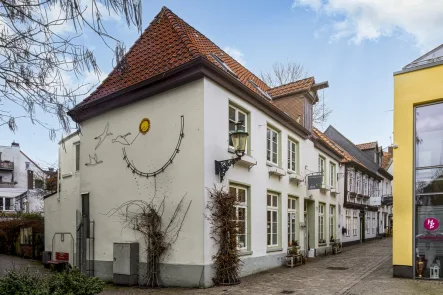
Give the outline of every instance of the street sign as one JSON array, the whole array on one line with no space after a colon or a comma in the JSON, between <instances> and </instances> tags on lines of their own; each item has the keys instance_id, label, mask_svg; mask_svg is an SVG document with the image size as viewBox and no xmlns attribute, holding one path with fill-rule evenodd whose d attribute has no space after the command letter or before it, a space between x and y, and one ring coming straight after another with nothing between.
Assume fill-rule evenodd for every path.
<instances>
[{"instance_id":1,"label":"street sign","mask_svg":"<svg viewBox=\"0 0 443 295\"><path fill-rule=\"evenodd\" d=\"M320 189L322 185L323 179L323 175L321 174L316 174L314 175L309 175L308 178L308 190Z\"/></svg>"}]
</instances>

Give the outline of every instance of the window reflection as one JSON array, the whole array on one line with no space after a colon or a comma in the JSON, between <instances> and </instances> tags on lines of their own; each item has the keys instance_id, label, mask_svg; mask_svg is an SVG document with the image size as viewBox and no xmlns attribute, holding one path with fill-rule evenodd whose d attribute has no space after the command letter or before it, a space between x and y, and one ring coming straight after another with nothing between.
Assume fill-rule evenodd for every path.
<instances>
[{"instance_id":1,"label":"window reflection","mask_svg":"<svg viewBox=\"0 0 443 295\"><path fill-rule=\"evenodd\" d=\"M443 168L437 168L433 169L425 169L416 171L416 193L421 194L434 193L443 192Z\"/></svg>"},{"instance_id":2,"label":"window reflection","mask_svg":"<svg viewBox=\"0 0 443 295\"><path fill-rule=\"evenodd\" d=\"M415 114L416 118L416 167L422 167L443 165L443 103L440 103L416 108Z\"/></svg>"}]
</instances>

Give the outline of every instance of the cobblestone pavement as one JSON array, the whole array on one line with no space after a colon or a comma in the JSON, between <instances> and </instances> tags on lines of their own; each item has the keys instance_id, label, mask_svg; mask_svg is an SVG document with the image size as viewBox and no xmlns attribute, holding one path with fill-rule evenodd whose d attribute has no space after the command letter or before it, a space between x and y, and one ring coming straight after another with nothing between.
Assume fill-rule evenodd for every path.
<instances>
[{"instance_id":1,"label":"cobblestone pavement","mask_svg":"<svg viewBox=\"0 0 443 295\"><path fill-rule=\"evenodd\" d=\"M44 273L48 272L39 261L35 261L12 256L4 255L0 255L0 276L3 276L8 270L15 269L20 269L26 267L28 267L32 270L37 271Z\"/></svg>"},{"instance_id":2,"label":"cobblestone pavement","mask_svg":"<svg viewBox=\"0 0 443 295\"><path fill-rule=\"evenodd\" d=\"M169 289L151 290L135 288L125 288L108 286L102 294L110 295L115 294L205 294L211 295L222 294L304 294L308 295L327 294L344 294L348 295L365 294L443 294L443 283L432 281L422 281L392 278L392 239L377 240L345 248L342 254L320 258L313 262L309 262L305 265L291 269L282 267L243 278L241 284L230 287L217 287L206 289ZM332 267L337 269L326 269Z\"/></svg>"}]
</instances>

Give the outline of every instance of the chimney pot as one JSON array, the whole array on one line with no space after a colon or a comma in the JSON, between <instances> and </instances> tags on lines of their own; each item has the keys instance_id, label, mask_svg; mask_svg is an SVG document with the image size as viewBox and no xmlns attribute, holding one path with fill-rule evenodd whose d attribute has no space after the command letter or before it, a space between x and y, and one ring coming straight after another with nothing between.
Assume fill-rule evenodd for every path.
<instances>
[{"instance_id":1,"label":"chimney pot","mask_svg":"<svg viewBox=\"0 0 443 295\"><path fill-rule=\"evenodd\" d=\"M14 140L11 145L13 147L19 147L20 146L18 142L17 144Z\"/></svg>"}]
</instances>

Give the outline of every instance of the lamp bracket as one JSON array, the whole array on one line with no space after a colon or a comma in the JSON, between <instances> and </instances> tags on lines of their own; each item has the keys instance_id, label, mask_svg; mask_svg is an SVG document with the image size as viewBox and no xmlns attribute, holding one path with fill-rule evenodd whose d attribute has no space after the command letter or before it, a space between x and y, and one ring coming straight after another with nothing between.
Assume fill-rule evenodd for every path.
<instances>
[{"instance_id":1,"label":"lamp bracket","mask_svg":"<svg viewBox=\"0 0 443 295\"><path fill-rule=\"evenodd\" d=\"M224 177L226 173L229 169L232 164L232 166L241 159L241 156L237 156L239 157L231 159L219 161L215 160L215 174L220 176L220 182L223 182Z\"/></svg>"}]
</instances>

